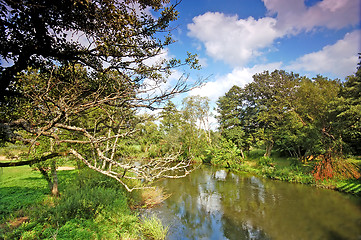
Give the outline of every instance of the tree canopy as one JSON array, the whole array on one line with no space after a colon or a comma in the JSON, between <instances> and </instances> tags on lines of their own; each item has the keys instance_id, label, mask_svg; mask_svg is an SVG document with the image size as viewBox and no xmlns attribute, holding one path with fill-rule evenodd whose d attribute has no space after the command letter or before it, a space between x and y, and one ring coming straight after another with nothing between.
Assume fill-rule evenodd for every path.
<instances>
[{"instance_id":1,"label":"tree canopy","mask_svg":"<svg viewBox=\"0 0 361 240\"><path fill-rule=\"evenodd\" d=\"M165 47L173 42L169 34L171 21L175 20L178 14L175 8L178 3L171 5L167 0L155 1L112 1L58 1L54 4L47 1L1 1L1 57L12 64L1 67L2 96L1 109L1 139L7 141L20 141L28 143L30 156L44 161L44 156L54 156L48 153L71 154L90 168L116 179L130 191L138 187L127 184L126 179L142 179L148 182L161 177L176 177L188 175L190 163L188 158L171 165L178 157L171 153L163 157L143 162L125 157L120 153L121 140L132 137L139 129L135 126L144 120L136 114L141 107L153 110L177 94L188 91L199 83L188 84L186 75L181 76L177 83L170 86L165 84L173 68L187 65L191 68L198 68L196 56L188 53L188 58L183 61L176 59L163 59L161 55Z\"/></svg>"},{"instance_id":2,"label":"tree canopy","mask_svg":"<svg viewBox=\"0 0 361 240\"><path fill-rule=\"evenodd\" d=\"M168 70L172 66L176 65L180 62L174 59L167 62L169 68L163 68L158 65L150 66L145 64L144 60L159 55L163 48L173 42L169 34L169 24L177 18L178 12L174 9L178 3L170 5L168 0L154 0L150 1L138 0L121 1L117 0L96 0L92 1L70 0L64 0L52 2L41 0L23 0L19 1L5 0L0 2L0 56L4 61L8 62L8 66L0 66L0 95L4 101L3 97L13 94L16 89L10 87L16 79L16 74L30 67L51 70L54 63L64 64L77 62L95 71L104 72L113 70L126 71L128 75L135 74L138 80Z\"/></svg>"},{"instance_id":3,"label":"tree canopy","mask_svg":"<svg viewBox=\"0 0 361 240\"><path fill-rule=\"evenodd\" d=\"M267 71L253 76L254 81L241 88L236 85L217 101L218 106L220 129L222 134L225 138L233 141L239 148L247 150L251 146L264 145L266 149L265 156L269 156L273 146L283 153L300 158L307 158L308 156L321 154L342 155L345 151L351 153L359 153L360 133L360 85L360 67L356 74L348 77L342 84L339 80L331 80L319 75L311 80L293 73L277 70L271 73Z\"/></svg>"}]
</instances>

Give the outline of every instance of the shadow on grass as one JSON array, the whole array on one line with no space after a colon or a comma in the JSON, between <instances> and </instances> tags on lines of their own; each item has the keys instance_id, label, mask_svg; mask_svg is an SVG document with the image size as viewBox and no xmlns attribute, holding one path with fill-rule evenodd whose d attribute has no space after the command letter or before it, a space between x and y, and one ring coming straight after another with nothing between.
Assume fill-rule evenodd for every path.
<instances>
[{"instance_id":1,"label":"shadow on grass","mask_svg":"<svg viewBox=\"0 0 361 240\"><path fill-rule=\"evenodd\" d=\"M27 187L4 187L0 189L0 219L5 219L16 212L27 207L43 200L47 196L49 192L47 188Z\"/></svg>"},{"instance_id":2,"label":"shadow on grass","mask_svg":"<svg viewBox=\"0 0 361 240\"><path fill-rule=\"evenodd\" d=\"M50 193L46 180L39 174L32 172L31 173L22 177L18 178L9 178L4 182L0 188L0 221L9 217L12 215L16 214L17 211L28 208L32 205L42 202ZM62 171L58 173L59 185L60 191L62 191L66 185L74 179L75 171ZM37 174L35 176L32 174Z\"/></svg>"}]
</instances>

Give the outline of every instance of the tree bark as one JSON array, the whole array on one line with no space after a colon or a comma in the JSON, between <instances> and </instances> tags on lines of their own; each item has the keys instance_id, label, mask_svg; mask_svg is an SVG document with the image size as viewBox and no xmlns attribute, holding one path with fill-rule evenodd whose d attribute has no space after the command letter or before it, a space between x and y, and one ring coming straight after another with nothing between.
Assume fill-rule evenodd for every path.
<instances>
[{"instance_id":1,"label":"tree bark","mask_svg":"<svg viewBox=\"0 0 361 240\"><path fill-rule=\"evenodd\" d=\"M243 151L244 150L240 149L242 159L246 158L244 156L244 155Z\"/></svg>"},{"instance_id":2,"label":"tree bark","mask_svg":"<svg viewBox=\"0 0 361 240\"><path fill-rule=\"evenodd\" d=\"M0 162L0 167L13 167L18 166L31 165L39 162L46 161L46 160L62 155L58 153L50 153L50 154L43 156L42 157L29 160L24 161L12 162Z\"/></svg>"},{"instance_id":3,"label":"tree bark","mask_svg":"<svg viewBox=\"0 0 361 240\"><path fill-rule=\"evenodd\" d=\"M51 171L53 180L52 183L51 192L53 196L58 197L60 195L58 189L58 180L56 168L56 161L54 160L52 160L51 167Z\"/></svg>"},{"instance_id":4,"label":"tree bark","mask_svg":"<svg viewBox=\"0 0 361 240\"><path fill-rule=\"evenodd\" d=\"M44 168L40 167L39 170L47 182L48 183L48 187L51 191L53 184L53 183L47 172Z\"/></svg>"},{"instance_id":5,"label":"tree bark","mask_svg":"<svg viewBox=\"0 0 361 240\"><path fill-rule=\"evenodd\" d=\"M272 140L268 141L267 140L266 147L266 154L265 152L264 157L270 157L272 149L273 149L274 141Z\"/></svg>"}]
</instances>

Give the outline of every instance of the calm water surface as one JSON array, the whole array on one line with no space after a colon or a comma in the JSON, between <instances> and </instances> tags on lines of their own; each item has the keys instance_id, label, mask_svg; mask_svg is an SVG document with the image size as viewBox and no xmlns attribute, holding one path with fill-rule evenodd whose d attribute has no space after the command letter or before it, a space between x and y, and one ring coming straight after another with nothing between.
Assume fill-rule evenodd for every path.
<instances>
[{"instance_id":1,"label":"calm water surface","mask_svg":"<svg viewBox=\"0 0 361 240\"><path fill-rule=\"evenodd\" d=\"M205 167L194 172L188 177L181 179L164 180L158 183L173 195L163 204L152 210L151 214L156 214L164 224L170 227L168 239L300 239L361 239L361 199L356 197L329 190L316 188L299 184L293 184L265 179L248 175L236 174L223 170L216 170Z\"/></svg>"}]
</instances>

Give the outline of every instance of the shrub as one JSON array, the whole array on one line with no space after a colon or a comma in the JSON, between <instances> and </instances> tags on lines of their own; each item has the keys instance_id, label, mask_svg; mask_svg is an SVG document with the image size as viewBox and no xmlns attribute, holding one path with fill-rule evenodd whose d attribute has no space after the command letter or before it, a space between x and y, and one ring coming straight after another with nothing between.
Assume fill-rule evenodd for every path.
<instances>
[{"instance_id":1,"label":"shrub","mask_svg":"<svg viewBox=\"0 0 361 240\"><path fill-rule=\"evenodd\" d=\"M266 167L264 166L269 167L274 167L274 164L272 158L268 157L265 157L263 156L259 159L258 164L259 166Z\"/></svg>"},{"instance_id":2,"label":"shrub","mask_svg":"<svg viewBox=\"0 0 361 240\"><path fill-rule=\"evenodd\" d=\"M350 179L352 178L359 179L361 176L359 168L354 164L344 159L331 158L331 154L326 154L318 156L318 157L313 170L312 173L316 181L321 181L330 179L336 177L342 179Z\"/></svg>"},{"instance_id":3,"label":"shrub","mask_svg":"<svg viewBox=\"0 0 361 240\"><path fill-rule=\"evenodd\" d=\"M237 147L233 142L229 140L221 139L221 140L218 146L207 149L207 155L205 159L211 163L213 165L220 167L239 169L241 162L240 151Z\"/></svg>"}]
</instances>

